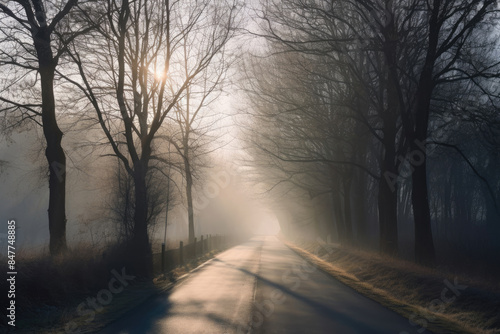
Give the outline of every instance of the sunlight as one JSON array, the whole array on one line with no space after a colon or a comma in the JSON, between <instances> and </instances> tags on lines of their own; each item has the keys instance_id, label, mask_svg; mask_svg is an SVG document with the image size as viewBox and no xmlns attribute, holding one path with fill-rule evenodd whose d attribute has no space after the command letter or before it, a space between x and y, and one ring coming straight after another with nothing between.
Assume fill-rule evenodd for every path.
<instances>
[{"instance_id":1,"label":"sunlight","mask_svg":"<svg viewBox=\"0 0 500 334\"><path fill-rule=\"evenodd\" d=\"M164 79L166 75L164 69L156 68L155 70L154 68L152 72L155 78L155 80L160 81Z\"/></svg>"}]
</instances>

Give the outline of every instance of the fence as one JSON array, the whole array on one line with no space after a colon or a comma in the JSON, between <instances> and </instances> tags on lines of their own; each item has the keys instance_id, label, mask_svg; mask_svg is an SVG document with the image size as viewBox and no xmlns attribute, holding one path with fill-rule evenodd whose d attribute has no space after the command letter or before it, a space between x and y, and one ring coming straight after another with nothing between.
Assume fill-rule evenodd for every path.
<instances>
[{"instance_id":1,"label":"fence","mask_svg":"<svg viewBox=\"0 0 500 334\"><path fill-rule=\"evenodd\" d=\"M153 270L155 274L171 270L207 253L216 250L221 250L229 247L233 242L233 238L229 238L228 236L216 235L207 235L205 236L201 236L199 240L196 237L194 243L185 245L182 241L179 244L179 248L166 250L164 249L164 245L162 245L162 252L153 254Z\"/></svg>"}]
</instances>

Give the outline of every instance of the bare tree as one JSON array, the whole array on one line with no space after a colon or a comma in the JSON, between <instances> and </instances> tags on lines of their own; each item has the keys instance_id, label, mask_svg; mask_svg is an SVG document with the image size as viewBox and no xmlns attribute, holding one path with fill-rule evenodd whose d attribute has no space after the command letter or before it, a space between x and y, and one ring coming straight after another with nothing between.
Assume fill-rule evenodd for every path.
<instances>
[{"instance_id":1,"label":"bare tree","mask_svg":"<svg viewBox=\"0 0 500 334\"><path fill-rule=\"evenodd\" d=\"M153 161L160 160L162 143L155 139L167 117L178 105L193 81L217 61L220 53L233 33L235 9L232 3L214 4L210 1L182 3L178 1L132 1L124 0L119 4L111 1L103 6L107 19L100 25L93 44L87 43L87 53L80 53L73 49L72 57L80 75L69 78L85 95L94 111L114 153L120 160L133 181L134 201L134 225L129 247L138 272L148 272L148 261L143 260L151 253L148 231L147 179ZM199 50L188 61L188 66L185 70L183 47L185 41L190 41L187 47Z\"/></svg>"},{"instance_id":2,"label":"bare tree","mask_svg":"<svg viewBox=\"0 0 500 334\"><path fill-rule=\"evenodd\" d=\"M194 243L195 233L194 224L195 217L194 212L193 197L194 175L199 168L197 162L204 156L212 152L217 148L210 133L218 132L217 124L221 119L220 115L208 115L209 107L221 94L224 79L230 65L225 50L221 49L217 63L203 71L185 90L185 95L180 99L175 107L175 113L172 118L176 125L176 132L168 140L172 143L183 162L182 173L186 181L185 191L187 204L188 218L188 239L190 243ZM190 47L191 42L185 38L183 45L184 60L183 64L185 78L189 75L190 60L198 50Z\"/></svg>"},{"instance_id":3,"label":"bare tree","mask_svg":"<svg viewBox=\"0 0 500 334\"><path fill-rule=\"evenodd\" d=\"M329 109L324 114L336 115L335 119L349 125L341 128L346 132L336 138L346 142L359 154L360 148L355 132L370 133L376 141L379 148L378 165L374 168L370 166L372 162L358 156L354 162L355 154L346 155L338 151L334 159L319 155L315 157L335 166L336 170L342 169L344 175L340 177L344 194L341 206L347 226L351 225L351 185L354 168L364 169L378 181L378 210L381 251L396 255L398 248L397 211L397 182L388 183L384 175L389 174L397 177L399 163L396 158L399 150L400 125L399 116L400 100L394 97L396 89L389 78L387 68L389 64L383 52L393 52L391 35L391 31L386 23L374 26L366 19L373 15L359 4L346 1L333 4L327 2L291 1L281 4L270 1L259 15L264 27L264 35L273 45L278 45L277 52L299 53L309 55L302 60L307 63L323 63L323 66L309 67L310 78L306 85L318 87L316 91L308 93L318 97L312 105L321 113L320 105ZM332 145L331 141L324 141L327 150ZM382 7L378 11L389 9Z\"/></svg>"},{"instance_id":4,"label":"bare tree","mask_svg":"<svg viewBox=\"0 0 500 334\"><path fill-rule=\"evenodd\" d=\"M418 262L430 264L435 263L435 253L432 235L427 183L427 150L420 147L428 140L431 109L431 103L437 85L456 80L471 80L474 84L474 77L485 76L491 76L498 68L498 64L478 64L462 69L458 66L463 58L462 53L466 49L475 29L481 29L481 25L494 15L497 9L497 1L493 0L481 1L470 1L466 4L460 1L450 0L434 0L425 10L426 15L423 19L425 35L422 47L425 52L424 58L416 77L417 83L414 93L414 103L404 110L401 116L403 122L405 135L409 144L409 151L420 151L423 155L423 163L414 166L415 170L412 174L412 204L415 223L415 255ZM413 8L417 8L418 4L413 4Z\"/></svg>"},{"instance_id":5,"label":"bare tree","mask_svg":"<svg viewBox=\"0 0 500 334\"><path fill-rule=\"evenodd\" d=\"M442 135L443 125L431 118L440 114L443 105L452 106L457 104L457 89L452 95L445 96L439 92L456 89L456 82L463 83L459 100L462 105L473 86L477 95L486 100L489 107L497 111L496 92L491 87L499 73L498 61L484 54L493 55L491 39L483 36L494 35L497 15L496 1L470 1L439 0L429 3L413 0L397 2L389 0L337 1L278 1L268 0L256 11L261 30L251 34L266 38L273 47L270 51L281 57L287 53L299 53L305 65L295 62L280 68L281 72L292 74L295 69L301 67L311 74L301 85L288 87L302 97L301 104L294 103L294 94L268 93L261 89L264 107L275 112L277 108L291 116L300 109L299 116L293 124L286 118L279 117L279 122L285 122L284 130L308 142L317 138L307 122L308 108L314 106L316 115L329 114L321 110L330 106L337 118L352 118L374 137L364 143L369 146L360 164L373 173L378 185L378 210L381 250L394 255L398 248L398 202L410 189L411 207L414 221L415 257L418 262L433 265L435 258L427 184L427 144L455 150L481 181L495 204L495 193L478 169L457 146L449 142L435 140L430 134L435 130ZM297 154L302 146L298 142L293 150L283 150L281 141L276 143L274 151L263 145L276 158L290 162L306 163L319 162L340 165L358 163L333 150L335 159L317 153L327 151L307 148L303 155ZM327 85L335 86L333 99L320 99ZM411 182L404 181L400 174L403 168L409 168ZM346 186L343 194L349 194L349 173L340 176ZM476 113L470 103L460 111L472 116ZM456 120L458 115L447 112L441 119ZM421 159L408 161L408 154L417 154ZM326 63L327 67L310 67L310 63ZM331 150L332 144L322 138L323 145ZM404 192L398 197L400 182L404 183ZM303 86L316 86L317 90L305 91ZM300 136L293 127L301 127L304 137ZM488 116L490 126L495 123L494 118ZM359 149L357 140L349 141ZM312 152L316 159L310 159ZM349 211L345 206L344 215Z\"/></svg>"},{"instance_id":6,"label":"bare tree","mask_svg":"<svg viewBox=\"0 0 500 334\"><path fill-rule=\"evenodd\" d=\"M113 190L113 199L107 204L108 208L112 213L112 217L116 227L120 241L125 242L133 237L134 229L134 215L135 207L133 179L120 162L116 168L114 177L110 180L110 186ZM153 229L157 219L165 207L165 202L170 204L174 199L171 188L174 184L170 184L169 179L170 175L165 175L162 173L163 165L157 162L151 166L151 169L147 176L146 184L147 192L147 208L148 212L147 219L147 224L150 231Z\"/></svg>"},{"instance_id":7,"label":"bare tree","mask_svg":"<svg viewBox=\"0 0 500 334\"><path fill-rule=\"evenodd\" d=\"M301 55L294 53L279 53L264 61L260 59L254 59L247 68L243 86L249 98L250 109L249 115L253 118L244 135L253 158L250 164L259 170L271 189L285 189L290 186L303 189L310 199L317 203L316 197L328 195L330 199L328 206L335 217L330 220L336 223L339 236L343 242L350 243L353 238L351 191L354 170L358 168L378 177L361 163L356 162L354 156L355 149L353 137L358 129L353 119L340 115L349 115L349 111L341 101L341 95L346 100L346 91L338 81L329 76L334 74L329 69L331 64L315 57Z\"/></svg>"},{"instance_id":8,"label":"bare tree","mask_svg":"<svg viewBox=\"0 0 500 334\"><path fill-rule=\"evenodd\" d=\"M59 1L25 0L18 0L5 4L0 4L0 44L2 45L0 53L0 66L5 69L10 68L15 70L5 72L10 83L22 81L39 85L40 91L34 101L30 101L30 97L17 92L13 92L11 86L4 87L0 101L3 105L2 110L10 113L21 112L20 121L32 119L42 126L46 144L45 154L49 167L49 187L50 191L48 212L50 237L50 252L53 256L66 251L66 156L61 144L63 134L57 123L56 100L54 90L56 70L65 54L67 45L78 36L87 33L92 27L70 23L71 17L78 9L78 0ZM19 85L14 85L14 89L20 89Z\"/></svg>"}]
</instances>

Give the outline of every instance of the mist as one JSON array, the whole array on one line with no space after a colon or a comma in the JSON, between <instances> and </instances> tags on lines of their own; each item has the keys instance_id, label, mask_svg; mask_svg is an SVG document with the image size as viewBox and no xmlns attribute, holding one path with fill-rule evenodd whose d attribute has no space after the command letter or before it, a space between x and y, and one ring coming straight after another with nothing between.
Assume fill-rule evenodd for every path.
<instances>
[{"instance_id":1,"label":"mist","mask_svg":"<svg viewBox=\"0 0 500 334\"><path fill-rule=\"evenodd\" d=\"M67 171L68 180L67 195L67 236L70 247L75 247L80 243L86 243L100 249L117 239L117 226L112 220L110 209L112 202L115 179L113 171L116 167L116 159L104 155L109 154L109 149L88 146L93 138L100 138L100 129L89 129L84 125L68 124L64 142L71 164ZM17 240L19 249L25 253L48 252L49 233L47 212L48 200L47 176L45 170L43 153L44 147L38 128L31 128L19 133L11 134L2 144L0 151L1 160L5 162L2 166L1 178L2 188L1 212L5 215L4 219L15 219L18 225ZM275 234L280 230L272 211L265 207L257 191L245 182L241 167L232 162L219 161L203 170L203 182L197 182L194 193L195 227L195 235L224 234ZM167 246L174 248L178 246L179 241L188 241L188 221L186 205L182 187L182 174L172 175L173 200L170 204L167 223ZM164 238L166 203L164 209L156 216L151 237L155 251L159 251L160 245ZM2 232L6 238L6 225ZM231 150L225 154L235 154Z\"/></svg>"},{"instance_id":2,"label":"mist","mask_svg":"<svg viewBox=\"0 0 500 334\"><path fill-rule=\"evenodd\" d=\"M499 331L500 225L500 17L497 0L390 1L368 0L156 1L33 0L0 2L0 204L0 266L9 276L1 285L9 299L2 325L14 331L53 333L95 332L100 333L371 333L450 332L491 333Z\"/></svg>"}]
</instances>

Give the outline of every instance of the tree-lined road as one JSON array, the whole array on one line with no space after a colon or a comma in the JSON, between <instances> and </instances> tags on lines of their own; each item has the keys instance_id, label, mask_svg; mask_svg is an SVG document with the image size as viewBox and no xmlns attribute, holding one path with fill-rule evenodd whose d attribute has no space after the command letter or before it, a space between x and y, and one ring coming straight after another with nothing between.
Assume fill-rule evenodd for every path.
<instances>
[{"instance_id":1,"label":"tree-lined road","mask_svg":"<svg viewBox=\"0 0 500 334\"><path fill-rule=\"evenodd\" d=\"M160 295L125 318L112 324L103 330L100 334L181 333L326 333L355 334L414 332L416 328L411 326L408 320L370 300L308 264L276 238L271 236L258 237L224 252L198 269L168 292Z\"/></svg>"}]
</instances>

